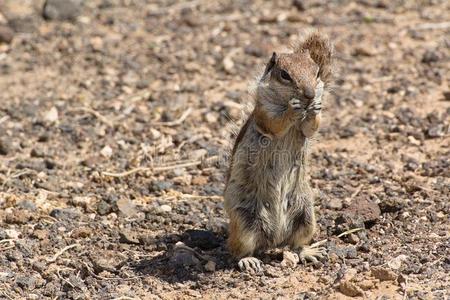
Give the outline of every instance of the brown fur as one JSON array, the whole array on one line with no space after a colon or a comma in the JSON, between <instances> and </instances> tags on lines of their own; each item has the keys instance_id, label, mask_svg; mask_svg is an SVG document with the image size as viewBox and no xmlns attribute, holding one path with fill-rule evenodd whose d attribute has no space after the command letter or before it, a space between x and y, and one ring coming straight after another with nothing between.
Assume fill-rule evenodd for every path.
<instances>
[{"instance_id":1,"label":"brown fur","mask_svg":"<svg viewBox=\"0 0 450 300\"><path fill-rule=\"evenodd\" d=\"M289 245L296 249L308 244L315 230L315 221L312 192L306 177L306 167L309 139L319 129L320 119L320 106L323 92L331 80L331 60L332 48L327 39L317 32L308 37L294 49L294 53L273 54L256 89L256 101L254 110L239 133L234 146L224 194L225 208L230 218L228 245L232 254L239 258L250 256L256 251L278 246Z\"/></svg>"}]
</instances>

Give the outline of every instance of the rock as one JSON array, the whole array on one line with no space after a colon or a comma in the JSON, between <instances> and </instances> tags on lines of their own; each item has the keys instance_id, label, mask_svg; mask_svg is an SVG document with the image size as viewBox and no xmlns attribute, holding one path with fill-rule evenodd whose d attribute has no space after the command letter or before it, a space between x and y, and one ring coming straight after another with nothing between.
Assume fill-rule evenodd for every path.
<instances>
[{"instance_id":1,"label":"rock","mask_svg":"<svg viewBox=\"0 0 450 300\"><path fill-rule=\"evenodd\" d=\"M357 275L358 271L356 269L352 268L347 268L349 269L343 270L345 271L342 278L342 281L349 281L353 279Z\"/></svg>"},{"instance_id":2,"label":"rock","mask_svg":"<svg viewBox=\"0 0 450 300\"><path fill-rule=\"evenodd\" d=\"M357 251L355 247L349 246L351 247L348 247L344 248L345 254L345 258L349 259L353 259L357 258Z\"/></svg>"},{"instance_id":3,"label":"rock","mask_svg":"<svg viewBox=\"0 0 450 300\"><path fill-rule=\"evenodd\" d=\"M132 244L140 244L140 242L135 232L133 232L129 230L122 230L119 234L120 237L119 242L123 243Z\"/></svg>"},{"instance_id":4,"label":"rock","mask_svg":"<svg viewBox=\"0 0 450 300\"><path fill-rule=\"evenodd\" d=\"M340 283L339 287L339 291L343 294L347 296L352 297L362 296L364 292L363 291L360 287L356 285L357 284L351 281L344 281Z\"/></svg>"},{"instance_id":5,"label":"rock","mask_svg":"<svg viewBox=\"0 0 450 300\"><path fill-rule=\"evenodd\" d=\"M49 233L49 231L44 229L35 229L33 232L32 236L40 240L43 240L48 239Z\"/></svg>"},{"instance_id":6,"label":"rock","mask_svg":"<svg viewBox=\"0 0 450 300\"><path fill-rule=\"evenodd\" d=\"M57 167L57 163L55 161L47 159L45 159L44 162L45 167L50 170L52 170L56 168Z\"/></svg>"},{"instance_id":7,"label":"rock","mask_svg":"<svg viewBox=\"0 0 450 300\"><path fill-rule=\"evenodd\" d=\"M42 149L38 148L33 148L30 153L30 156L33 157L37 158L41 158L45 157L45 153Z\"/></svg>"},{"instance_id":8,"label":"rock","mask_svg":"<svg viewBox=\"0 0 450 300\"><path fill-rule=\"evenodd\" d=\"M160 138L162 134L161 133L161 132L156 129L152 128L150 128L149 132L150 137L152 140L156 140Z\"/></svg>"},{"instance_id":9,"label":"rock","mask_svg":"<svg viewBox=\"0 0 450 300\"><path fill-rule=\"evenodd\" d=\"M87 227L80 227L74 229L71 234L71 237L75 239L82 238L86 238L91 236L93 232L93 231L91 228Z\"/></svg>"},{"instance_id":10,"label":"rock","mask_svg":"<svg viewBox=\"0 0 450 300\"><path fill-rule=\"evenodd\" d=\"M329 255L334 254L338 257L343 258L351 259L352 258L357 258L357 251L355 247L353 246L343 247L339 247L333 242L328 243Z\"/></svg>"},{"instance_id":11,"label":"rock","mask_svg":"<svg viewBox=\"0 0 450 300\"><path fill-rule=\"evenodd\" d=\"M14 33L12 29L9 27L4 25L0 25L0 45L1 43L5 43L7 44L11 43L14 37Z\"/></svg>"},{"instance_id":12,"label":"rock","mask_svg":"<svg viewBox=\"0 0 450 300\"><path fill-rule=\"evenodd\" d=\"M110 158L112 156L113 152L112 148L110 146L106 145L107 146L104 146L100 152L100 154L106 158Z\"/></svg>"},{"instance_id":13,"label":"rock","mask_svg":"<svg viewBox=\"0 0 450 300\"><path fill-rule=\"evenodd\" d=\"M389 269L379 266L375 267L372 267L371 270L371 275L377 279L378 279L381 281L393 281L397 280L397 274L393 271Z\"/></svg>"},{"instance_id":14,"label":"rock","mask_svg":"<svg viewBox=\"0 0 450 300\"><path fill-rule=\"evenodd\" d=\"M151 82L147 79L140 79L136 84L136 88L139 89L144 89L148 88L148 87L150 83Z\"/></svg>"},{"instance_id":15,"label":"rock","mask_svg":"<svg viewBox=\"0 0 450 300\"><path fill-rule=\"evenodd\" d=\"M5 282L9 278L14 276L14 274L9 272L0 272L0 282Z\"/></svg>"},{"instance_id":16,"label":"rock","mask_svg":"<svg viewBox=\"0 0 450 300\"><path fill-rule=\"evenodd\" d=\"M219 122L218 121L219 117L217 113L215 112L210 112L205 114L205 121L211 124Z\"/></svg>"},{"instance_id":17,"label":"rock","mask_svg":"<svg viewBox=\"0 0 450 300\"><path fill-rule=\"evenodd\" d=\"M12 141L8 140L10 139L3 138L1 139L0 140L0 155L8 155L10 151L11 151L13 147L12 146Z\"/></svg>"},{"instance_id":18,"label":"rock","mask_svg":"<svg viewBox=\"0 0 450 300\"><path fill-rule=\"evenodd\" d=\"M83 196L75 196L72 200L73 205L80 207L85 209L91 206L91 205L94 201L94 199L93 197Z\"/></svg>"},{"instance_id":19,"label":"rock","mask_svg":"<svg viewBox=\"0 0 450 300\"><path fill-rule=\"evenodd\" d=\"M30 220L32 216L28 211L20 210L14 210L10 213L6 214L5 221L6 223L11 224L24 224L28 222Z\"/></svg>"},{"instance_id":20,"label":"rock","mask_svg":"<svg viewBox=\"0 0 450 300\"><path fill-rule=\"evenodd\" d=\"M445 134L445 128L443 124L439 124L439 125L429 128L427 132L427 136L430 138L436 138L443 137Z\"/></svg>"},{"instance_id":21,"label":"rock","mask_svg":"<svg viewBox=\"0 0 450 300\"><path fill-rule=\"evenodd\" d=\"M450 91L444 91L443 94L444 98L446 101L450 101Z\"/></svg>"},{"instance_id":22,"label":"rock","mask_svg":"<svg viewBox=\"0 0 450 300\"><path fill-rule=\"evenodd\" d=\"M131 217L134 216L137 212L137 210L134 204L131 200L125 198L121 198L123 199L120 199L116 202L118 209L123 215L127 217Z\"/></svg>"},{"instance_id":23,"label":"rock","mask_svg":"<svg viewBox=\"0 0 450 300\"><path fill-rule=\"evenodd\" d=\"M6 234L7 238L12 239L18 239L21 234L20 232L14 229L5 229L4 231Z\"/></svg>"},{"instance_id":24,"label":"rock","mask_svg":"<svg viewBox=\"0 0 450 300\"><path fill-rule=\"evenodd\" d=\"M261 57L265 55L264 49L255 45L252 44L246 47L245 46L244 52L249 55L256 57Z\"/></svg>"},{"instance_id":25,"label":"rock","mask_svg":"<svg viewBox=\"0 0 450 300\"><path fill-rule=\"evenodd\" d=\"M358 286L362 289L366 291L371 289L375 287L376 286L376 282L374 280L370 280L366 279L359 282L358 281Z\"/></svg>"},{"instance_id":26,"label":"rock","mask_svg":"<svg viewBox=\"0 0 450 300\"><path fill-rule=\"evenodd\" d=\"M207 150L203 149L198 149L196 150L195 150L190 153L190 157L194 160L198 160L202 159L206 157L208 153Z\"/></svg>"},{"instance_id":27,"label":"rock","mask_svg":"<svg viewBox=\"0 0 450 300\"><path fill-rule=\"evenodd\" d=\"M387 264L391 269L396 270L400 269L402 262L406 261L408 258L408 256L402 254L389 261Z\"/></svg>"},{"instance_id":28,"label":"rock","mask_svg":"<svg viewBox=\"0 0 450 300\"><path fill-rule=\"evenodd\" d=\"M16 284L21 288L25 290L33 290L36 286L36 278L33 276L19 276L16 280Z\"/></svg>"},{"instance_id":29,"label":"rock","mask_svg":"<svg viewBox=\"0 0 450 300\"><path fill-rule=\"evenodd\" d=\"M45 113L43 117L46 122L53 123L57 121L58 121L59 117L58 111L56 107L53 106L51 109L46 112Z\"/></svg>"},{"instance_id":30,"label":"rock","mask_svg":"<svg viewBox=\"0 0 450 300\"><path fill-rule=\"evenodd\" d=\"M423 54L421 62L424 63L429 63L436 62L440 60L440 56L438 54L435 50L428 50Z\"/></svg>"},{"instance_id":31,"label":"rock","mask_svg":"<svg viewBox=\"0 0 450 300\"><path fill-rule=\"evenodd\" d=\"M190 247L195 248L195 247L199 248L203 250L208 250L216 248L220 246L220 242L218 238L211 231L203 230L187 230L184 235L183 241Z\"/></svg>"},{"instance_id":32,"label":"rock","mask_svg":"<svg viewBox=\"0 0 450 300\"><path fill-rule=\"evenodd\" d=\"M349 234L347 238L350 243L354 244L358 244L360 240L358 236L357 235L352 233L353 234Z\"/></svg>"},{"instance_id":33,"label":"rock","mask_svg":"<svg viewBox=\"0 0 450 300\"><path fill-rule=\"evenodd\" d=\"M208 177L204 176L195 176L194 178L193 176L191 183L194 185L201 185L199 186L206 185L208 182Z\"/></svg>"},{"instance_id":34,"label":"rock","mask_svg":"<svg viewBox=\"0 0 450 300\"><path fill-rule=\"evenodd\" d=\"M81 0L46 0L43 9L43 17L48 20L67 20L72 21L76 19L80 13L81 9Z\"/></svg>"},{"instance_id":35,"label":"rock","mask_svg":"<svg viewBox=\"0 0 450 300\"><path fill-rule=\"evenodd\" d=\"M94 51L101 52L104 47L104 43L102 38L97 36L90 39L90 44L92 48Z\"/></svg>"},{"instance_id":36,"label":"rock","mask_svg":"<svg viewBox=\"0 0 450 300\"><path fill-rule=\"evenodd\" d=\"M366 226L374 224L379 218L381 214L381 211L377 203L366 199L359 199L353 201L350 205L344 212L352 216L356 216L360 217Z\"/></svg>"},{"instance_id":37,"label":"rock","mask_svg":"<svg viewBox=\"0 0 450 300\"><path fill-rule=\"evenodd\" d=\"M234 63L231 57L231 55L229 55L224 58L222 63L223 63L224 70L229 74L232 74L234 70Z\"/></svg>"},{"instance_id":38,"label":"rock","mask_svg":"<svg viewBox=\"0 0 450 300\"><path fill-rule=\"evenodd\" d=\"M167 181L153 181L150 186L149 188L150 192L157 192L166 191L172 188L173 184L171 182Z\"/></svg>"},{"instance_id":39,"label":"rock","mask_svg":"<svg viewBox=\"0 0 450 300\"><path fill-rule=\"evenodd\" d=\"M37 18L37 16L32 13L28 14L24 14L12 16L8 21L8 24L10 28L16 32L23 33L32 33L36 32L40 22L39 18Z\"/></svg>"},{"instance_id":40,"label":"rock","mask_svg":"<svg viewBox=\"0 0 450 300\"><path fill-rule=\"evenodd\" d=\"M342 209L343 205L342 200L338 198L334 197L333 197L326 203L326 207L331 209L338 210Z\"/></svg>"},{"instance_id":41,"label":"rock","mask_svg":"<svg viewBox=\"0 0 450 300\"><path fill-rule=\"evenodd\" d=\"M283 259L281 263L281 266L286 267L292 267L290 268L296 267L300 260L298 254L290 251L283 251Z\"/></svg>"},{"instance_id":42,"label":"rock","mask_svg":"<svg viewBox=\"0 0 450 300\"><path fill-rule=\"evenodd\" d=\"M171 206L164 204L162 206L161 204L158 208L158 211L161 212L165 213L169 212L173 211L172 210Z\"/></svg>"},{"instance_id":43,"label":"rock","mask_svg":"<svg viewBox=\"0 0 450 300\"><path fill-rule=\"evenodd\" d=\"M36 204L28 200L23 200L17 204L17 206L26 210L31 211L35 211L36 209Z\"/></svg>"},{"instance_id":44,"label":"rock","mask_svg":"<svg viewBox=\"0 0 450 300\"><path fill-rule=\"evenodd\" d=\"M352 54L354 56L361 56L370 57L376 55L376 51L375 50L370 48L366 46L359 46L355 48Z\"/></svg>"},{"instance_id":45,"label":"rock","mask_svg":"<svg viewBox=\"0 0 450 300\"><path fill-rule=\"evenodd\" d=\"M392 86L387 89L387 93L393 94L397 93L401 90L400 86L394 85L396 86Z\"/></svg>"},{"instance_id":46,"label":"rock","mask_svg":"<svg viewBox=\"0 0 450 300\"><path fill-rule=\"evenodd\" d=\"M206 271L210 272L214 272L216 269L216 263L213 261L208 261L205 265L204 267Z\"/></svg>"},{"instance_id":47,"label":"rock","mask_svg":"<svg viewBox=\"0 0 450 300\"><path fill-rule=\"evenodd\" d=\"M95 272L99 273L103 271L114 272L119 269L125 264L126 258L119 252L109 250L105 250L100 253L96 253L89 255L92 262Z\"/></svg>"},{"instance_id":48,"label":"rock","mask_svg":"<svg viewBox=\"0 0 450 300\"><path fill-rule=\"evenodd\" d=\"M81 213L78 209L68 207L70 208L57 208L53 209L50 213L50 217L51 216L59 220L66 220L73 221L79 219L81 215Z\"/></svg>"},{"instance_id":49,"label":"rock","mask_svg":"<svg viewBox=\"0 0 450 300\"><path fill-rule=\"evenodd\" d=\"M99 202L97 206L97 213L100 215L106 215L112 212L113 210L113 209L112 205L103 200Z\"/></svg>"},{"instance_id":50,"label":"rock","mask_svg":"<svg viewBox=\"0 0 450 300\"><path fill-rule=\"evenodd\" d=\"M305 11L306 9L305 4L305 0L293 0L292 3L293 6L299 11Z\"/></svg>"},{"instance_id":51,"label":"rock","mask_svg":"<svg viewBox=\"0 0 450 300\"><path fill-rule=\"evenodd\" d=\"M383 199L383 200L379 205L380 209L382 213L391 213L396 212L402 210L405 204L400 199L389 197L390 198Z\"/></svg>"},{"instance_id":52,"label":"rock","mask_svg":"<svg viewBox=\"0 0 450 300\"><path fill-rule=\"evenodd\" d=\"M173 254L170 260L175 266L194 266L198 268L202 267L201 266L201 263L194 250L189 247L185 245L181 242L177 242L175 246Z\"/></svg>"}]
</instances>

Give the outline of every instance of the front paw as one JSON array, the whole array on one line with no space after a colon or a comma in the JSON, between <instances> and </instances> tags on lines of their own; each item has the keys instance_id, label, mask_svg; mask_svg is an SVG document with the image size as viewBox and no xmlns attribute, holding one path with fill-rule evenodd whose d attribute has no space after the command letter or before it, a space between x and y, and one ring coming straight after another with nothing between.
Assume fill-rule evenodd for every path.
<instances>
[{"instance_id":1,"label":"front paw","mask_svg":"<svg viewBox=\"0 0 450 300\"><path fill-rule=\"evenodd\" d=\"M313 115L317 115L321 112L322 108L322 104L320 100L318 101L314 101L309 105L307 109L307 113Z\"/></svg>"},{"instance_id":2,"label":"front paw","mask_svg":"<svg viewBox=\"0 0 450 300\"><path fill-rule=\"evenodd\" d=\"M307 109L305 105L301 100L294 98L289 101L289 106L290 108L298 118L303 119L306 117L307 113Z\"/></svg>"}]
</instances>

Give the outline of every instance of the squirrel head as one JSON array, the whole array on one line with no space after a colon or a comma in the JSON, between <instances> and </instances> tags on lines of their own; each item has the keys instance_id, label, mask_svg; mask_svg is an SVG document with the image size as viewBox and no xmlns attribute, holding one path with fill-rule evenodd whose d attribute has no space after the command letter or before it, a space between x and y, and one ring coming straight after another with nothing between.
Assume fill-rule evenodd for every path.
<instances>
[{"instance_id":1,"label":"squirrel head","mask_svg":"<svg viewBox=\"0 0 450 300\"><path fill-rule=\"evenodd\" d=\"M284 53L278 54L274 52L266 66L260 82L262 83L261 88L265 89L266 93L268 88L278 99L288 101L294 97L305 101L310 102L314 99L316 88L319 82L322 81L326 84L330 81L331 77L332 47L327 38L317 33L313 33L307 37L304 41L295 47L293 53Z\"/></svg>"}]
</instances>

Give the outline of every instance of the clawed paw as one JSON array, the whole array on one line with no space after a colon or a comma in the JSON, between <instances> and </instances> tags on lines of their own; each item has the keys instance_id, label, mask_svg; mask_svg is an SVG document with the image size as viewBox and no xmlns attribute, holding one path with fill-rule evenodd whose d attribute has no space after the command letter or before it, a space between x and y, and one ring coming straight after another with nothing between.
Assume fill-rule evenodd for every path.
<instances>
[{"instance_id":1,"label":"clawed paw","mask_svg":"<svg viewBox=\"0 0 450 300\"><path fill-rule=\"evenodd\" d=\"M258 259L254 257L247 257L240 259L238 263L239 269L242 271L246 271L252 273L258 273L263 271L262 265L263 265L261 261Z\"/></svg>"},{"instance_id":2,"label":"clawed paw","mask_svg":"<svg viewBox=\"0 0 450 300\"><path fill-rule=\"evenodd\" d=\"M307 262L311 262L314 264L318 263L319 260L322 260L328 257L326 249L324 247L320 247L320 245L313 245L309 246L304 246L300 252L299 253L299 258L301 263L306 264Z\"/></svg>"},{"instance_id":3,"label":"clawed paw","mask_svg":"<svg viewBox=\"0 0 450 300\"><path fill-rule=\"evenodd\" d=\"M313 114L316 115L320 113L322 108L322 106L321 101L314 101L309 106L307 110L308 112Z\"/></svg>"},{"instance_id":4,"label":"clawed paw","mask_svg":"<svg viewBox=\"0 0 450 300\"><path fill-rule=\"evenodd\" d=\"M290 106L294 109L297 110L304 110L306 107L304 103L300 100L295 98L292 98L289 102Z\"/></svg>"},{"instance_id":5,"label":"clawed paw","mask_svg":"<svg viewBox=\"0 0 450 300\"><path fill-rule=\"evenodd\" d=\"M303 118L305 117L307 112L305 104L300 100L295 98L294 98L290 100L289 103L290 106L293 110L299 117Z\"/></svg>"}]
</instances>

